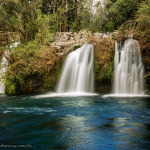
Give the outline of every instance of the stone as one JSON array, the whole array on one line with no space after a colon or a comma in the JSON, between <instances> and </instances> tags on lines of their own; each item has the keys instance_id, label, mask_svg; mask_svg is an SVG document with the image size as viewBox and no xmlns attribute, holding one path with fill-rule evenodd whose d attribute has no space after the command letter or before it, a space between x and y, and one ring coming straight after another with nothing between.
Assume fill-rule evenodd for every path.
<instances>
[{"instance_id":1,"label":"stone","mask_svg":"<svg viewBox=\"0 0 150 150\"><path fill-rule=\"evenodd\" d=\"M74 38L75 37L79 34L76 32L72 33L74 34Z\"/></svg>"},{"instance_id":2,"label":"stone","mask_svg":"<svg viewBox=\"0 0 150 150\"><path fill-rule=\"evenodd\" d=\"M57 51L58 51L59 55L63 55L67 53L73 49L73 47L76 47L77 45L81 45L81 46L88 43L88 36L90 36L91 35L92 37L92 32L90 31L87 32L86 30L82 30L84 31L79 31L79 33L75 32L74 33L72 32L63 32L59 33L57 32L55 36L55 40L51 45L55 47L56 47ZM93 35L95 38L101 38L103 34L101 33L97 33L99 32L95 33Z\"/></svg>"},{"instance_id":3,"label":"stone","mask_svg":"<svg viewBox=\"0 0 150 150\"><path fill-rule=\"evenodd\" d=\"M70 37L71 42L72 41L75 40L75 37Z\"/></svg>"},{"instance_id":4,"label":"stone","mask_svg":"<svg viewBox=\"0 0 150 150\"><path fill-rule=\"evenodd\" d=\"M74 37L74 34L72 32L70 36L73 37Z\"/></svg>"},{"instance_id":5,"label":"stone","mask_svg":"<svg viewBox=\"0 0 150 150\"><path fill-rule=\"evenodd\" d=\"M62 48L59 46L55 46L56 49L59 50Z\"/></svg>"},{"instance_id":6,"label":"stone","mask_svg":"<svg viewBox=\"0 0 150 150\"><path fill-rule=\"evenodd\" d=\"M85 30L81 31L79 31L79 34L82 35L87 34L87 31Z\"/></svg>"},{"instance_id":7,"label":"stone","mask_svg":"<svg viewBox=\"0 0 150 150\"><path fill-rule=\"evenodd\" d=\"M51 45L51 46L55 46L56 44L56 42L52 42Z\"/></svg>"},{"instance_id":8,"label":"stone","mask_svg":"<svg viewBox=\"0 0 150 150\"><path fill-rule=\"evenodd\" d=\"M101 33L95 32L97 33L92 34L97 38L102 38L103 36L103 34Z\"/></svg>"},{"instance_id":9,"label":"stone","mask_svg":"<svg viewBox=\"0 0 150 150\"><path fill-rule=\"evenodd\" d=\"M82 38L79 42L80 45L83 45L87 43L88 42L86 38Z\"/></svg>"},{"instance_id":10,"label":"stone","mask_svg":"<svg viewBox=\"0 0 150 150\"><path fill-rule=\"evenodd\" d=\"M88 31L88 35L92 35L92 32L90 31Z\"/></svg>"},{"instance_id":11,"label":"stone","mask_svg":"<svg viewBox=\"0 0 150 150\"><path fill-rule=\"evenodd\" d=\"M78 33L75 37L76 42L77 41L81 39L81 35L79 34Z\"/></svg>"}]
</instances>

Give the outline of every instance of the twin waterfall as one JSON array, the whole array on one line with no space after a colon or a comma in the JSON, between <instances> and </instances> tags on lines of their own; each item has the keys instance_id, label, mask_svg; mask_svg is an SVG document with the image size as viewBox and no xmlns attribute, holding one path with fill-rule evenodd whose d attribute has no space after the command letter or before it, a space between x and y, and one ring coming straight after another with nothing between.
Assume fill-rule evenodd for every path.
<instances>
[{"instance_id":1,"label":"twin waterfall","mask_svg":"<svg viewBox=\"0 0 150 150\"><path fill-rule=\"evenodd\" d=\"M133 39L129 39L124 42L124 46L123 46L119 43L116 42L115 48L114 69L114 85L113 89L115 94L144 94L144 68L140 52L140 48L138 43L139 42ZM94 92L94 73L93 46L89 44L85 44L87 45L84 45L80 48L72 52L68 55L64 64L62 74L57 87L57 93L78 92L90 92L90 93Z\"/></svg>"},{"instance_id":2,"label":"twin waterfall","mask_svg":"<svg viewBox=\"0 0 150 150\"><path fill-rule=\"evenodd\" d=\"M124 46L121 45L121 43L116 43L114 63L114 84L113 89L115 94L144 94L144 68L140 52L140 48L138 43L139 42L133 39L129 39L124 42ZM85 44L80 48L70 53L67 57L63 66L62 73L57 85L56 89L57 93L63 93L74 92L81 93L79 92L86 93L93 93L94 91L94 58L93 53L94 47L90 44ZM5 56L8 52L8 50L7 50L1 60L0 79L1 77L0 84L0 93L4 93L4 84L5 78L4 80L5 73L7 70L8 63L6 58ZM15 47L17 47L18 43L16 42L9 48L12 49Z\"/></svg>"},{"instance_id":3,"label":"twin waterfall","mask_svg":"<svg viewBox=\"0 0 150 150\"><path fill-rule=\"evenodd\" d=\"M86 92L90 93L94 92L94 61L93 50L93 46L90 44L85 44L80 48L70 53L67 57L65 61L60 79L58 83L57 89L57 93L76 92Z\"/></svg>"},{"instance_id":4,"label":"twin waterfall","mask_svg":"<svg viewBox=\"0 0 150 150\"><path fill-rule=\"evenodd\" d=\"M114 93L119 94L144 94L144 68L140 52L140 48L138 43L139 42L133 39L128 39L130 40L126 40L123 47L122 47L121 43L116 43L115 48L114 68Z\"/></svg>"}]
</instances>

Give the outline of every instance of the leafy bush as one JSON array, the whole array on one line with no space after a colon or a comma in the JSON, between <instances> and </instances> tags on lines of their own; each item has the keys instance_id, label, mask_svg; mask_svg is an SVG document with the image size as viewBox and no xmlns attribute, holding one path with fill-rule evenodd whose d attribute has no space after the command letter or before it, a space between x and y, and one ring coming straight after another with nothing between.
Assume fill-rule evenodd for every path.
<instances>
[{"instance_id":1,"label":"leafy bush","mask_svg":"<svg viewBox=\"0 0 150 150\"><path fill-rule=\"evenodd\" d=\"M93 37L91 37L90 41L93 43L94 47L95 64L95 79L100 82L103 82L105 80L110 81L110 83L113 77L113 62L114 54L113 56L115 48L114 45L115 47L115 41L109 38L102 38L96 39Z\"/></svg>"},{"instance_id":2,"label":"leafy bush","mask_svg":"<svg viewBox=\"0 0 150 150\"><path fill-rule=\"evenodd\" d=\"M40 87L44 89L50 88L54 88L59 72L60 74L61 61L62 61L61 57L58 57L55 49L49 46L40 45L35 39L35 41L27 43L28 44L21 44L16 48L12 51L11 58L9 61L10 64L6 75L5 88L5 92L8 94L26 93L31 92L34 90L34 83L31 82L29 88L28 81L30 80L34 80L35 84L41 85L37 87L40 88Z\"/></svg>"},{"instance_id":3,"label":"leafy bush","mask_svg":"<svg viewBox=\"0 0 150 150\"><path fill-rule=\"evenodd\" d=\"M137 12L138 15L143 15L146 14L144 15L150 14L150 1L148 0L143 1L141 2Z\"/></svg>"}]
</instances>

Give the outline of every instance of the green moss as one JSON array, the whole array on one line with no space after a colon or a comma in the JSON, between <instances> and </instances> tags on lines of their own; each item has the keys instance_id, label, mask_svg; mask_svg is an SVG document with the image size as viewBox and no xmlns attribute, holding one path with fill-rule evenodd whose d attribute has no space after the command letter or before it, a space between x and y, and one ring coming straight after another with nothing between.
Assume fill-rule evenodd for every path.
<instances>
[{"instance_id":1,"label":"green moss","mask_svg":"<svg viewBox=\"0 0 150 150\"><path fill-rule=\"evenodd\" d=\"M109 63L111 64L106 68L103 68L104 65L102 63L101 66L99 65L96 59L95 60L94 68L95 74L95 79L100 81L101 82L108 80L108 81L112 82L113 80L113 61ZM100 70L103 69L103 72Z\"/></svg>"},{"instance_id":2,"label":"green moss","mask_svg":"<svg viewBox=\"0 0 150 150\"><path fill-rule=\"evenodd\" d=\"M60 57L59 61L57 62L50 72L51 73L46 74L43 76L44 86L45 88L54 89L55 89L56 83L59 78L60 78L63 64L65 60L66 56L65 54L64 56Z\"/></svg>"},{"instance_id":3,"label":"green moss","mask_svg":"<svg viewBox=\"0 0 150 150\"><path fill-rule=\"evenodd\" d=\"M111 62L109 67L104 70L104 73L102 79L105 80L113 81L113 63Z\"/></svg>"},{"instance_id":4,"label":"green moss","mask_svg":"<svg viewBox=\"0 0 150 150\"><path fill-rule=\"evenodd\" d=\"M75 47L74 45L74 50L75 50L81 47L81 45L76 45Z\"/></svg>"},{"instance_id":5,"label":"green moss","mask_svg":"<svg viewBox=\"0 0 150 150\"><path fill-rule=\"evenodd\" d=\"M99 67L100 68L96 62L95 60L94 67L95 73L96 75L99 71Z\"/></svg>"}]
</instances>

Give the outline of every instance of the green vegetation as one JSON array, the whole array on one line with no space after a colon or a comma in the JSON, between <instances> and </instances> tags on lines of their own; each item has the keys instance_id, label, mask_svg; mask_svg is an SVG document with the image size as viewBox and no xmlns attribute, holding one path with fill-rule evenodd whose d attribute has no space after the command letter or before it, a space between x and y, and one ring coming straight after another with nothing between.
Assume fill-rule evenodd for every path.
<instances>
[{"instance_id":1,"label":"green vegetation","mask_svg":"<svg viewBox=\"0 0 150 150\"><path fill-rule=\"evenodd\" d=\"M20 41L21 43L16 49L12 51L9 60L9 66L6 77L6 87L5 92L9 94L25 93L38 91L53 88L60 73L62 63L65 56L59 56L54 48L51 47L51 41L53 41L53 35L57 32L77 32L81 30L85 30L95 32L111 32L118 29L120 31L118 35L113 37L113 39L120 40L125 40L126 35L133 34L135 39L139 40L142 55L146 70L146 79L149 86L150 84L150 68L149 70L150 62L150 10L150 0L105 0L103 6L100 2L93 4L93 0L20 0L0 0L0 56L2 56L4 51L4 47L9 44L16 41ZM101 82L111 83L113 76L113 69L114 41L109 39L90 39L93 41L95 48L95 67L96 81ZM36 80L39 80L38 85Z\"/></svg>"},{"instance_id":2,"label":"green vegetation","mask_svg":"<svg viewBox=\"0 0 150 150\"><path fill-rule=\"evenodd\" d=\"M121 25L130 20L134 20L137 15L146 15L150 13L149 0L105 0L103 6L100 2L96 3L93 3L93 0L50 0L31 0L33 1L25 0L0 0L0 31L15 31L19 33L22 42L28 42L35 39L37 33L45 32L42 34L46 33L65 32L70 31L77 32L84 29L93 31L94 32L106 32L110 31L117 30ZM43 38L45 37L40 37Z\"/></svg>"},{"instance_id":3,"label":"green vegetation","mask_svg":"<svg viewBox=\"0 0 150 150\"><path fill-rule=\"evenodd\" d=\"M138 9L139 3L140 5L140 0L106 0L105 3L105 7L101 7L101 5L97 5L97 13L95 14L95 18L94 18L92 27L93 27L94 31L99 31L104 32L116 30L125 22L128 20L133 19Z\"/></svg>"},{"instance_id":4,"label":"green vegetation","mask_svg":"<svg viewBox=\"0 0 150 150\"><path fill-rule=\"evenodd\" d=\"M59 74L60 74L61 66L63 59L62 57L57 55L55 49L49 46L42 46L36 41L32 41L34 42L30 42L27 44L20 44L16 49L12 51L11 56L9 61L11 65L10 65L6 75L6 79L5 84L6 85L5 92L8 94L27 93L34 92L34 90L41 91L39 90L54 88L57 79ZM30 82L33 80L33 83Z\"/></svg>"},{"instance_id":5,"label":"green vegetation","mask_svg":"<svg viewBox=\"0 0 150 150\"><path fill-rule=\"evenodd\" d=\"M109 38L103 38L95 39L95 37L91 37L90 40L93 43L94 47L95 63L95 79L96 89L102 93L102 92L106 92L110 91L113 79L113 64L115 47L115 41ZM109 86L109 89L106 88L108 88ZM107 87L106 86L107 84Z\"/></svg>"}]
</instances>

